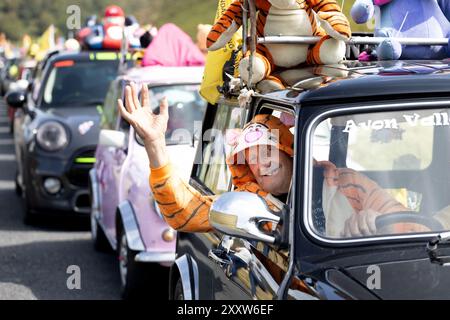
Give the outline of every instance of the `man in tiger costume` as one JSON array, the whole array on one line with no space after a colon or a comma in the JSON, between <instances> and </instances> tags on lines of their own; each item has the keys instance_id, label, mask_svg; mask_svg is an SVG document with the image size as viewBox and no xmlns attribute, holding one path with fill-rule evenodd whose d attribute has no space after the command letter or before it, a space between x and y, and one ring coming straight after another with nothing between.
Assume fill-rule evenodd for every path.
<instances>
[{"instance_id":1,"label":"man in tiger costume","mask_svg":"<svg viewBox=\"0 0 450 320\"><path fill-rule=\"evenodd\" d=\"M350 24L335 0L255 0L257 12L257 24L256 28L258 37L273 36L317 36L322 37L318 43L312 46L305 44L257 44L256 53L252 70L252 85L257 83L257 88L261 91L266 91L283 88L282 81L277 77L271 75L276 67L290 68L306 62L310 64L334 64L339 62L344 58L346 49L345 42L351 35ZM214 51L224 47L242 25L243 0L235 0L228 8L215 24L208 35L207 46L210 51ZM239 74L247 84L249 80L249 59L248 55L241 60L239 67Z\"/></svg>"},{"instance_id":2,"label":"man in tiger costume","mask_svg":"<svg viewBox=\"0 0 450 320\"><path fill-rule=\"evenodd\" d=\"M143 87L141 93L143 105L139 102L137 86L132 84L126 88L126 110L121 99L117 102L122 117L131 124L144 141L151 167L150 184L154 196L167 223L174 229L185 232L208 232L212 230L209 220L209 210L215 197L203 196L181 179L172 169L165 146L165 135L168 119L168 103L166 98L160 104L160 111L158 115L153 114L150 104L148 89ZM270 115L257 115L234 140L231 156L226 160L231 172L235 191L247 191L255 193L264 198L270 208L274 210L281 209L289 191L293 174L294 138L288 127L277 118ZM341 169L329 162L314 162L314 170L319 169L323 177L323 183L318 186L322 196L320 203L313 204L315 215L313 223L316 230L324 235L335 238L368 236L376 234L375 220L378 215L408 210L373 181L353 170L345 168ZM401 232L423 232L420 226L404 225ZM445 223L444 216L439 218L441 223Z\"/></svg>"}]
</instances>

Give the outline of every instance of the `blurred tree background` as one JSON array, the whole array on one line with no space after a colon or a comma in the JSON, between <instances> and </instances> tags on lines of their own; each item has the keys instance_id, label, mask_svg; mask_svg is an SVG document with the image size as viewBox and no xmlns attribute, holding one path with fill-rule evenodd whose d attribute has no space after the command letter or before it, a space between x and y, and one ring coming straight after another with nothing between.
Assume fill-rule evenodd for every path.
<instances>
[{"instance_id":1,"label":"blurred tree background","mask_svg":"<svg viewBox=\"0 0 450 320\"><path fill-rule=\"evenodd\" d=\"M106 7L111 4L116 4L122 7L127 15L134 15L141 24L153 24L158 27L167 22L174 22L193 37L196 33L196 26L200 23L212 23L217 9L217 0L118 0L114 1L106 0L0 0L0 33L4 32L8 38L14 41L20 40L23 35L27 33L34 37L41 35L50 24L54 24L63 34L67 34L66 22L68 15L66 11L69 5L78 5L81 10L81 21L83 25L86 18L94 14L101 18Z\"/></svg>"},{"instance_id":2,"label":"blurred tree background","mask_svg":"<svg viewBox=\"0 0 450 320\"><path fill-rule=\"evenodd\" d=\"M81 20L82 24L88 16L96 14L99 18L103 16L103 11L108 4L119 4L125 11L127 15L131 14L135 16L141 24L153 23L158 27L167 22L174 22L193 37L196 33L196 26L200 23L213 23L218 1L214 0L118 0L114 1L106 0L0 0L0 33L4 32L12 41L18 41L26 32L33 37L41 35L50 24L54 24L63 34L67 33L66 23L67 15L66 11L69 5L78 5L81 10ZM344 5L344 11L347 15L354 0L337 0L340 5ZM367 26L354 26L354 31L365 31Z\"/></svg>"}]
</instances>

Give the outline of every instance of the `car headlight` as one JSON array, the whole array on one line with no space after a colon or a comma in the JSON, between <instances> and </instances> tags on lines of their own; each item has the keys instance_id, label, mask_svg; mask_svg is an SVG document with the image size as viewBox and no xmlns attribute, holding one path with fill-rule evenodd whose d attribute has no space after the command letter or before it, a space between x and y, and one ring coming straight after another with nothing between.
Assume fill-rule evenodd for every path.
<instances>
[{"instance_id":1,"label":"car headlight","mask_svg":"<svg viewBox=\"0 0 450 320\"><path fill-rule=\"evenodd\" d=\"M49 121L42 124L37 130L36 139L39 146L48 151L57 151L67 146L68 142L68 137L65 129L63 125L55 121Z\"/></svg>"}]
</instances>

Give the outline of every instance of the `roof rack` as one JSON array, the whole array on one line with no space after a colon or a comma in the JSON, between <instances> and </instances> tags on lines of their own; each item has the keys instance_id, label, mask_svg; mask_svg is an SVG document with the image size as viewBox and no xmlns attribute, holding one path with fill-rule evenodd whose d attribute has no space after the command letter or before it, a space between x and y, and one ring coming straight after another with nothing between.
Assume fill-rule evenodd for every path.
<instances>
[{"instance_id":1,"label":"roof rack","mask_svg":"<svg viewBox=\"0 0 450 320\"><path fill-rule=\"evenodd\" d=\"M402 45L429 45L440 46L449 45L449 38L396 38L374 37L359 37L353 37L345 42L349 45L376 45L387 39L391 39L396 41ZM314 44L318 42L322 37L306 36L281 36L270 36L266 37L258 38L258 43L263 44Z\"/></svg>"}]
</instances>

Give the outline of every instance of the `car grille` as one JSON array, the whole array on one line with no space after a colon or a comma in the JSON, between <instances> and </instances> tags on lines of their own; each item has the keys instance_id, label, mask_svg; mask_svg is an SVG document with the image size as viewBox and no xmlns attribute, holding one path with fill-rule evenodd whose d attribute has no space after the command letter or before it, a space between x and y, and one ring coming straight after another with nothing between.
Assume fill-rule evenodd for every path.
<instances>
[{"instance_id":1,"label":"car grille","mask_svg":"<svg viewBox=\"0 0 450 320\"><path fill-rule=\"evenodd\" d=\"M68 171L67 176L70 184L78 187L87 188L88 186L89 170L93 167L94 163L95 155L95 149L86 149L76 153L72 158L71 165Z\"/></svg>"}]
</instances>

